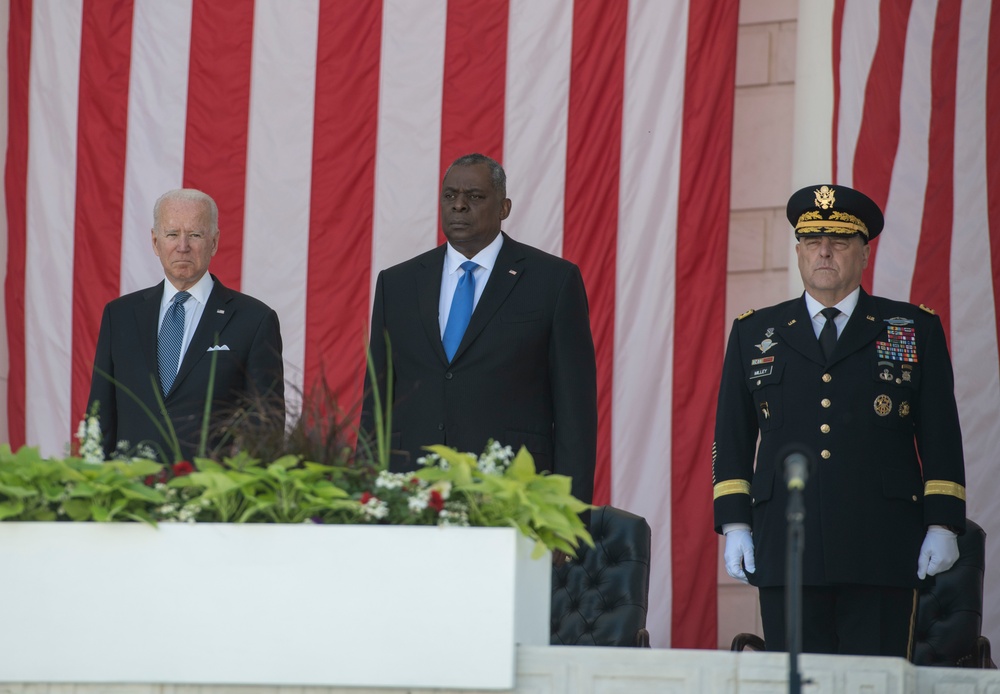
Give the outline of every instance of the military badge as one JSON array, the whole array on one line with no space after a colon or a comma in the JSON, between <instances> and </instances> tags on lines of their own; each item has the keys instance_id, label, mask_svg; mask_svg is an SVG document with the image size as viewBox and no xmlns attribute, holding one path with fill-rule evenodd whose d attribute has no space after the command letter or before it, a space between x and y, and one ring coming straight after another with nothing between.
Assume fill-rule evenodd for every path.
<instances>
[{"instance_id":1,"label":"military badge","mask_svg":"<svg viewBox=\"0 0 1000 694\"><path fill-rule=\"evenodd\" d=\"M775 331L773 327L769 327L766 331L765 333L765 337L768 338L772 337L774 335L774 331Z\"/></svg>"},{"instance_id":2,"label":"military badge","mask_svg":"<svg viewBox=\"0 0 1000 694\"><path fill-rule=\"evenodd\" d=\"M900 405L898 410L900 418L904 418L908 416L910 412L910 406L907 401L903 401Z\"/></svg>"},{"instance_id":3,"label":"military badge","mask_svg":"<svg viewBox=\"0 0 1000 694\"><path fill-rule=\"evenodd\" d=\"M814 191L815 195L815 206L823 210L830 209L835 203L835 189L834 189L824 185Z\"/></svg>"},{"instance_id":4,"label":"military badge","mask_svg":"<svg viewBox=\"0 0 1000 694\"><path fill-rule=\"evenodd\" d=\"M755 345L762 353L766 353L770 349L778 344L778 343L766 337L761 343Z\"/></svg>"},{"instance_id":5,"label":"military badge","mask_svg":"<svg viewBox=\"0 0 1000 694\"><path fill-rule=\"evenodd\" d=\"M774 356L768 357L763 357L751 360L751 366L758 366L762 364L766 364L774 362Z\"/></svg>"},{"instance_id":6,"label":"military badge","mask_svg":"<svg viewBox=\"0 0 1000 694\"><path fill-rule=\"evenodd\" d=\"M883 320L890 325L897 326L912 325L915 321L912 319L901 317L894 317Z\"/></svg>"},{"instance_id":7,"label":"military badge","mask_svg":"<svg viewBox=\"0 0 1000 694\"><path fill-rule=\"evenodd\" d=\"M888 396L883 394L878 396L877 396L874 402L874 409L877 414L882 417L886 416L891 413L893 407L891 398Z\"/></svg>"}]
</instances>

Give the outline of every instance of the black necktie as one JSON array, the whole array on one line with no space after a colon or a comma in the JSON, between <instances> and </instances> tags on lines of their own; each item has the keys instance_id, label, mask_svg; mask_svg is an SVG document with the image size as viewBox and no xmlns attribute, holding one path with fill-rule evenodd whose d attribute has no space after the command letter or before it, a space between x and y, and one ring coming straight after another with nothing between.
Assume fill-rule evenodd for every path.
<instances>
[{"instance_id":1,"label":"black necktie","mask_svg":"<svg viewBox=\"0 0 1000 694\"><path fill-rule=\"evenodd\" d=\"M819 342L825 358L829 360L835 348L837 341L837 329L834 318L842 312L834 307L829 307L821 310L822 315L826 318L826 322L823 327L819 335Z\"/></svg>"}]
</instances>

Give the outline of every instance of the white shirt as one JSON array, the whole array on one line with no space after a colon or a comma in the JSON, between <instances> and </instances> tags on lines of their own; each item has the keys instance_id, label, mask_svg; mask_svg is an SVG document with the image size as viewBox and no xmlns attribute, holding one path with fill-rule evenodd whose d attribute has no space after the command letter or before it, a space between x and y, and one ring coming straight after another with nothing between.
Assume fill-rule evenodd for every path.
<instances>
[{"instance_id":1,"label":"white shirt","mask_svg":"<svg viewBox=\"0 0 1000 694\"><path fill-rule=\"evenodd\" d=\"M837 329L838 340L856 307L860 296L860 286L834 306L842 312L833 319ZM820 312L826 307L805 291L805 299L808 312L812 319L812 323L817 339L826 321L826 317Z\"/></svg>"},{"instance_id":2,"label":"white shirt","mask_svg":"<svg viewBox=\"0 0 1000 694\"><path fill-rule=\"evenodd\" d=\"M479 265L472 273L475 280L475 289L473 311L477 305L494 266L503 242L503 235L499 233L494 240L471 259L467 258L447 243L445 261L444 261L439 302L439 323L440 333L443 338L453 299L458 283L464 272L461 268L461 264L467 260L471 260Z\"/></svg>"},{"instance_id":3,"label":"white shirt","mask_svg":"<svg viewBox=\"0 0 1000 694\"><path fill-rule=\"evenodd\" d=\"M209 296L214 286L214 281L207 271L198 282L187 290L191 296L183 304L185 311L185 326L178 365L182 362L203 312ZM162 325L166 312L170 306L174 297L178 292L169 279L165 278L158 323L158 332Z\"/></svg>"}]
</instances>

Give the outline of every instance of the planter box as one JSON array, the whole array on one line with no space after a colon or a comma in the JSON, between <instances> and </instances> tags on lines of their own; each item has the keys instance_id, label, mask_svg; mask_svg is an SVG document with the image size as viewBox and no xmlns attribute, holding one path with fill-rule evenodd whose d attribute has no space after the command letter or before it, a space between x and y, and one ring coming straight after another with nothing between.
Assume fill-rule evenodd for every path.
<instances>
[{"instance_id":1,"label":"planter box","mask_svg":"<svg viewBox=\"0 0 1000 694\"><path fill-rule=\"evenodd\" d=\"M530 560L531 542L512 529L363 526L164 524L157 529L138 523L0 523L0 528L0 591L4 604L0 626L0 682L125 682L508 689L514 687L515 645L547 645L549 641L551 556Z\"/></svg>"}]
</instances>

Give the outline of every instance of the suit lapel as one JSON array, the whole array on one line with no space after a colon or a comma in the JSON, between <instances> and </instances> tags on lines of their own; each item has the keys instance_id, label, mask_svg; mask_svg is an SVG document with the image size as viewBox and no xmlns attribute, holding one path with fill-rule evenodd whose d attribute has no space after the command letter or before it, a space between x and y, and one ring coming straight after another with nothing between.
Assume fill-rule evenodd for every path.
<instances>
[{"instance_id":1,"label":"suit lapel","mask_svg":"<svg viewBox=\"0 0 1000 694\"><path fill-rule=\"evenodd\" d=\"M219 280L213 276L214 284L198 325L182 361L171 392L176 392L183 380L194 368L197 363L208 354L209 347L214 346L226 325L234 315L235 309L231 306L232 298L232 292L221 284Z\"/></svg>"},{"instance_id":2,"label":"suit lapel","mask_svg":"<svg viewBox=\"0 0 1000 694\"><path fill-rule=\"evenodd\" d=\"M521 245L504 234L504 240L486 286L471 317L469 325L455 354L456 361L488 324L501 306L523 273L524 253Z\"/></svg>"},{"instance_id":3,"label":"suit lapel","mask_svg":"<svg viewBox=\"0 0 1000 694\"><path fill-rule=\"evenodd\" d=\"M838 340L831 362L831 364L861 349L876 339L884 327L884 323L881 319L875 300L862 289L856 307Z\"/></svg>"},{"instance_id":4,"label":"suit lapel","mask_svg":"<svg viewBox=\"0 0 1000 694\"><path fill-rule=\"evenodd\" d=\"M164 285L164 281L144 291L142 295L142 301L136 306L134 314L137 325L141 351L145 359L148 372L152 374L158 374L158 360L157 351L160 307L162 300Z\"/></svg>"},{"instance_id":5,"label":"suit lapel","mask_svg":"<svg viewBox=\"0 0 1000 694\"><path fill-rule=\"evenodd\" d=\"M792 302L789 309L780 320L780 325L775 326L777 332L788 346L814 362L821 364L826 363L812 325L803 294L799 300Z\"/></svg>"},{"instance_id":6,"label":"suit lapel","mask_svg":"<svg viewBox=\"0 0 1000 694\"><path fill-rule=\"evenodd\" d=\"M446 245L441 245L418 267L415 277L419 319L427 336L428 341L444 364L448 363L441 339L439 319L439 304Z\"/></svg>"}]
</instances>

